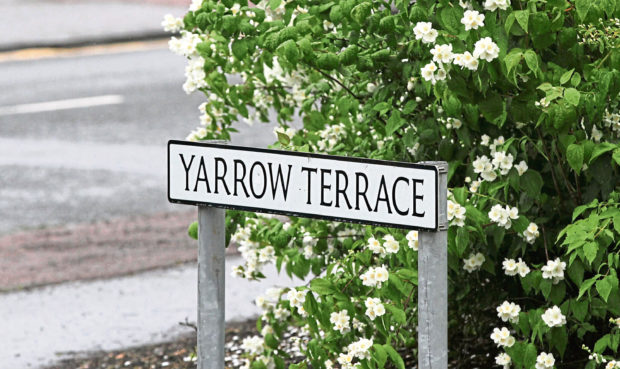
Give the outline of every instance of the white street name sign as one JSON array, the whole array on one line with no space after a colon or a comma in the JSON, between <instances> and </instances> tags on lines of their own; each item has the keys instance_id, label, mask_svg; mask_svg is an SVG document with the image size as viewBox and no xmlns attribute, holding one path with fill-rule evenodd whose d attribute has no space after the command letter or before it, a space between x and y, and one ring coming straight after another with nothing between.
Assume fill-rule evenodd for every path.
<instances>
[{"instance_id":1,"label":"white street name sign","mask_svg":"<svg viewBox=\"0 0 620 369\"><path fill-rule=\"evenodd\" d=\"M172 140L168 144L168 197L170 202L197 205L207 205L225 208L317 218L385 226L426 230L437 230L438 220L438 170L436 166L408 163L253 148L211 143L198 143Z\"/></svg>"}]
</instances>

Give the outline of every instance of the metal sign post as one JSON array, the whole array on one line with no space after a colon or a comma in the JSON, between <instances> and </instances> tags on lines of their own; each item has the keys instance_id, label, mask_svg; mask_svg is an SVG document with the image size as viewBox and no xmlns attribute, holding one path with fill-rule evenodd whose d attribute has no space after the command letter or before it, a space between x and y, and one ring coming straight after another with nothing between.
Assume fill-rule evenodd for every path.
<instances>
[{"instance_id":1,"label":"metal sign post","mask_svg":"<svg viewBox=\"0 0 620 369\"><path fill-rule=\"evenodd\" d=\"M179 141L168 141L168 197L170 202L197 205L199 214L198 299L198 369L224 369L225 279L225 213L221 208L244 210L419 230L418 277L418 315L419 369L447 369L447 162L427 162L418 164L243 147L214 143L198 143Z\"/></svg>"},{"instance_id":2,"label":"metal sign post","mask_svg":"<svg viewBox=\"0 0 620 369\"><path fill-rule=\"evenodd\" d=\"M224 369L225 357L225 257L225 210L212 207L198 206L198 241L199 245L198 256L198 335L197 339L198 363L198 369Z\"/></svg>"},{"instance_id":3,"label":"metal sign post","mask_svg":"<svg viewBox=\"0 0 620 369\"><path fill-rule=\"evenodd\" d=\"M448 166L446 162L426 162L422 164L436 165L438 169L438 191L437 195L438 207L438 230L435 232L419 231L418 267L418 369L447 369L448 357L448 332L447 265L447 179Z\"/></svg>"}]
</instances>

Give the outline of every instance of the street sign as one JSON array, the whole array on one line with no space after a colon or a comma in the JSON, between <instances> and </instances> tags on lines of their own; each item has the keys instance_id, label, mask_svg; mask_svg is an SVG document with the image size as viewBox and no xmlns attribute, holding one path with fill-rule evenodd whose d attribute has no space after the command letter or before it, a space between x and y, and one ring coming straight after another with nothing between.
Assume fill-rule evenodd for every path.
<instances>
[{"instance_id":1,"label":"street sign","mask_svg":"<svg viewBox=\"0 0 620 369\"><path fill-rule=\"evenodd\" d=\"M215 142L199 143L171 140L168 145L168 197L170 202L198 205L198 369L224 369L225 297L225 212L222 208L227 208L403 228L420 229L418 259L418 369L447 369L448 342L447 337L447 162L428 162L417 164L233 146Z\"/></svg>"},{"instance_id":2,"label":"street sign","mask_svg":"<svg viewBox=\"0 0 620 369\"><path fill-rule=\"evenodd\" d=\"M427 230L438 230L438 173L437 166L315 154L243 147L222 144L170 141L168 145L168 197L171 202L198 205L208 205L227 208L386 226Z\"/></svg>"}]
</instances>

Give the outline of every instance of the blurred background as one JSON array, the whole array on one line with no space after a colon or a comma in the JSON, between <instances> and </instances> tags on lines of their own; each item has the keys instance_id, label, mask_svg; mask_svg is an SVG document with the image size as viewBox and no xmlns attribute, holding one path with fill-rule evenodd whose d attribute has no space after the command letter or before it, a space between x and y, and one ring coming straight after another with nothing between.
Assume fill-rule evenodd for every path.
<instances>
[{"instance_id":1,"label":"blurred background","mask_svg":"<svg viewBox=\"0 0 620 369\"><path fill-rule=\"evenodd\" d=\"M166 146L168 139L184 139L199 123L198 105L205 100L199 93L188 96L183 91L185 59L169 52L166 35L160 25L164 15L184 16L190 0L0 0L0 185L0 369L39 368L71 355L167 340L185 329L177 323L186 319L195 321L196 291L195 273L196 243L187 236L187 225L196 217L195 207L168 204L166 194ZM245 291L252 288L247 282L227 279L227 310L227 321L255 315L258 311ZM232 144L264 147L275 140L271 126L249 127L241 123ZM231 252L229 263L239 262ZM272 274L272 284L280 281Z\"/></svg>"}]
</instances>

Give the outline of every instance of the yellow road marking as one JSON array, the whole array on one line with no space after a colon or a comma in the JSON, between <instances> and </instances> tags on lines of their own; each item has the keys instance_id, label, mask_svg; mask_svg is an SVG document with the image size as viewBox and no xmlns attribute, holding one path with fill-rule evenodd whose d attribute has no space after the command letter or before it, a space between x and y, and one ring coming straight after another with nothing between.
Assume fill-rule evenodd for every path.
<instances>
[{"instance_id":1,"label":"yellow road marking","mask_svg":"<svg viewBox=\"0 0 620 369\"><path fill-rule=\"evenodd\" d=\"M79 56L88 56L149 50L167 47L168 39L162 40L116 43L112 44L65 48L34 48L5 52L0 52L0 62L34 60L56 58L65 58Z\"/></svg>"}]
</instances>

